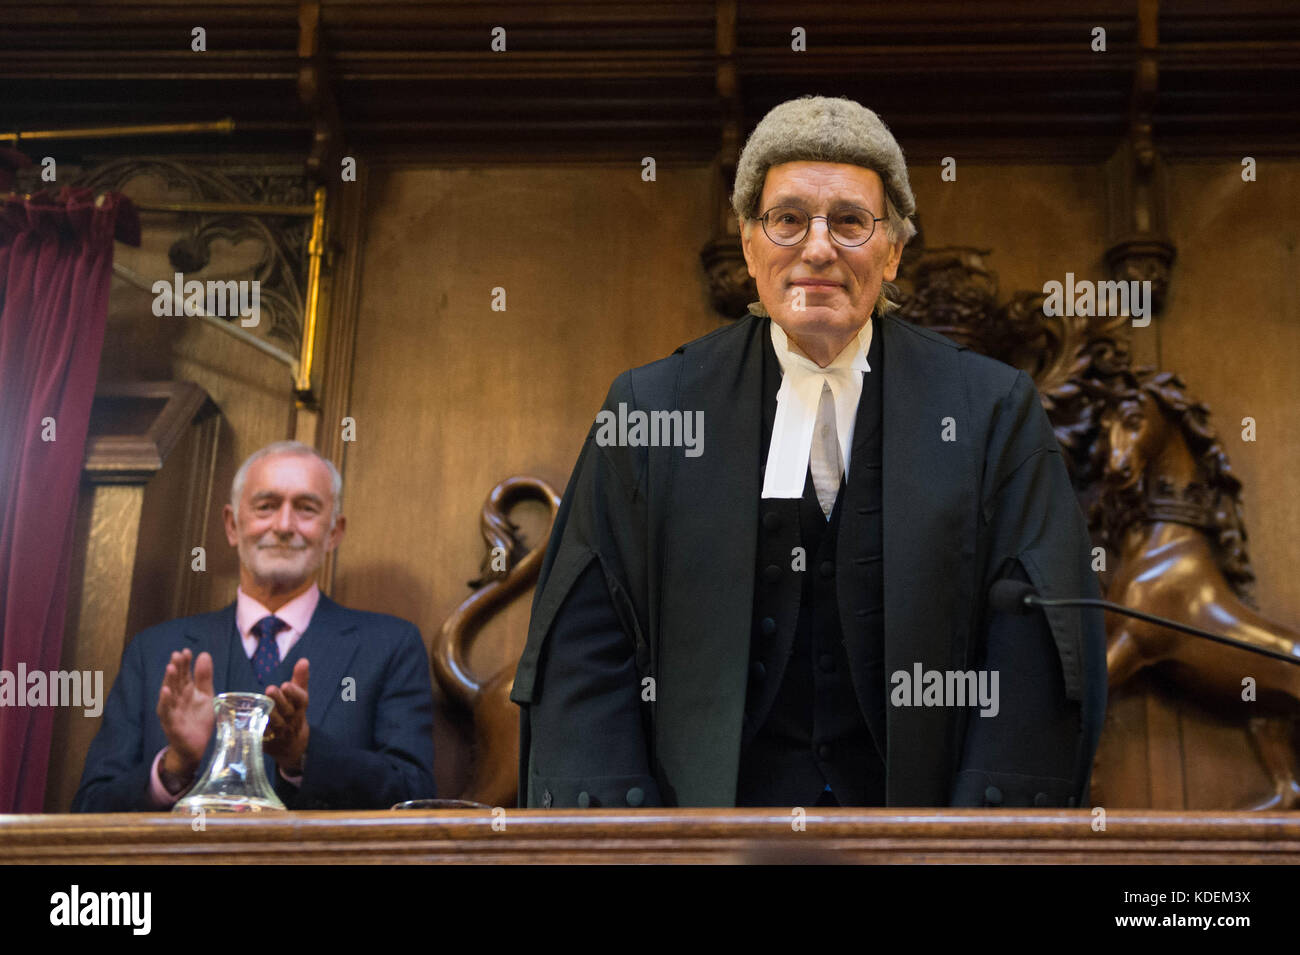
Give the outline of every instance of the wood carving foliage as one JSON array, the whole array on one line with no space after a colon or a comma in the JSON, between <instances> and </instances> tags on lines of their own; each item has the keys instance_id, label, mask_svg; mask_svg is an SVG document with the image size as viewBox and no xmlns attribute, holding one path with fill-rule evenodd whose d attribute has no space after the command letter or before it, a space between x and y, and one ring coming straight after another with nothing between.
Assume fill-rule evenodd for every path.
<instances>
[{"instance_id":1,"label":"wood carving foliage","mask_svg":"<svg viewBox=\"0 0 1300 955\"><path fill-rule=\"evenodd\" d=\"M193 278L213 265L213 245L220 242L234 246L254 241L259 251L250 274L207 273L202 279L246 279L259 281L262 321L254 333L285 343L294 354L299 350L304 312L310 218L218 212L214 213L181 212L164 214L180 223L183 234L169 247L167 263L159 263L147 278L171 281L174 270ZM168 200L261 204L311 204L308 184L300 174L242 166L221 172L167 159L134 157L107 162L79 175L75 185L93 189L130 192L129 183L140 178L160 179L168 192L182 191L183 196L173 196Z\"/></svg>"}]
</instances>

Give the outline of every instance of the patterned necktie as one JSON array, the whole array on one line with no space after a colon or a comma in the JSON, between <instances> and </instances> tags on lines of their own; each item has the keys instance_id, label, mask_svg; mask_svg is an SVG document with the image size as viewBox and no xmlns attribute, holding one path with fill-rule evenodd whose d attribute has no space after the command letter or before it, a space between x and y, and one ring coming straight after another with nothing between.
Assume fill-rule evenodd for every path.
<instances>
[{"instance_id":1,"label":"patterned necktie","mask_svg":"<svg viewBox=\"0 0 1300 955\"><path fill-rule=\"evenodd\" d=\"M842 456L837 430L834 398L829 384L823 384L811 449L810 464L814 487L824 515L829 519L841 483L843 471Z\"/></svg>"},{"instance_id":2,"label":"patterned necktie","mask_svg":"<svg viewBox=\"0 0 1300 955\"><path fill-rule=\"evenodd\" d=\"M269 685L271 675L280 662L280 654L276 636L282 630L290 626L287 622L273 615L268 615L257 622L250 631L260 639L252 659L254 672L260 688Z\"/></svg>"}]
</instances>

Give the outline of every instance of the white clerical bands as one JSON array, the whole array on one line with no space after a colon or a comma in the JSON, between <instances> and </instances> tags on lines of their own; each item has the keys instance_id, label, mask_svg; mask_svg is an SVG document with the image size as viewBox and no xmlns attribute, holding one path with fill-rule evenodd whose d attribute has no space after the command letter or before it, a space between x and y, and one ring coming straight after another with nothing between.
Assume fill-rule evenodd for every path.
<instances>
[{"instance_id":1,"label":"white clerical bands","mask_svg":"<svg viewBox=\"0 0 1300 955\"><path fill-rule=\"evenodd\" d=\"M775 321L771 322L771 335L774 348L784 372L777 396L777 407L767 459L762 498L801 498L811 458L819 407L825 386L829 385L834 400L836 431L844 474L847 475L857 410L863 387L862 373L871 371L866 356L870 345L873 322L869 320L857 336L825 369L793 350L784 331Z\"/></svg>"}]
</instances>

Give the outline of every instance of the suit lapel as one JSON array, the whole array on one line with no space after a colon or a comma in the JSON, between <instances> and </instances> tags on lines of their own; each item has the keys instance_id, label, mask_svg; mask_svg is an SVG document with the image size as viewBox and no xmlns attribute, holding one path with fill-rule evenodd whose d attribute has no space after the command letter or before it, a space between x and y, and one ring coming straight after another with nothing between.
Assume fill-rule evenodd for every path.
<instances>
[{"instance_id":1,"label":"suit lapel","mask_svg":"<svg viewBox=\"0 0 1300 955\"><path fill-rule=\"evenodd\" d=\"M207 652L212 656L213 666L214 693L218 695L227 691L227 674L230 650L236 633L236 603L232 602L219 612L189 619L186 626L185 637L190 645L195 661L201 652Z\"/></svg>"},{"instance_id":2,"label":"suit lapel","mask_svg":"<svg viewBox=\"0 0 1300 955\"><path fill-rule=\"evenodd\" d=\"M309 725L320 726L332 701L341 698L341 684L349 669L359 645L356 619L343 608L323 594L304 635L302 656L308 659L310 664L308 718ZM366 689L358 687L358 698Z\"/></svg>"}]
</instances>

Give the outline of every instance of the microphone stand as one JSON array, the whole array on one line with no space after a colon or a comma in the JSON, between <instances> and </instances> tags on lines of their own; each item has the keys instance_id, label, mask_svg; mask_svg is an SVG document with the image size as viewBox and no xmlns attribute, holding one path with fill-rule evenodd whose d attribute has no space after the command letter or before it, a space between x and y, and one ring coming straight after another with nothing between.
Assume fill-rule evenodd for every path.
<instances>
[{"instance_id":1,"label":"microphone stand","mask_svg":"<svg viewBox=\"0 0 1300 955\"><path fill-rule=\"evenodd\" d=\"M1103 609L1211 640L1230 647L1300 665L1300 657L1269 648L1249 644L1234 638L1217 634L1186 624L1123 606L1106 600L1094 598L1045 598L1028 585L1016 580L1006 579L995 582L990 591L990 602L995 608L1023 614L1033 607L1093 607Z\"/></svg>"}]
</instances>

